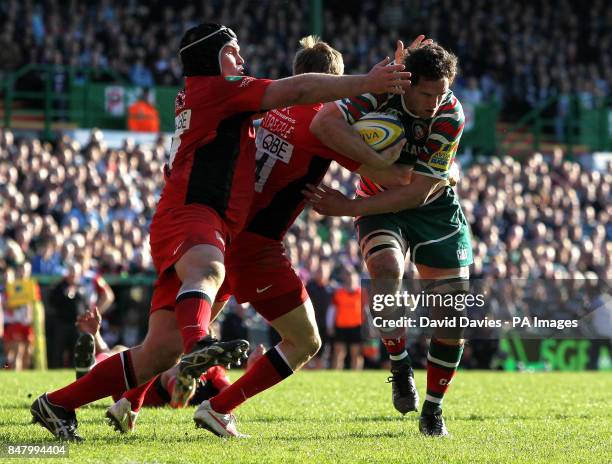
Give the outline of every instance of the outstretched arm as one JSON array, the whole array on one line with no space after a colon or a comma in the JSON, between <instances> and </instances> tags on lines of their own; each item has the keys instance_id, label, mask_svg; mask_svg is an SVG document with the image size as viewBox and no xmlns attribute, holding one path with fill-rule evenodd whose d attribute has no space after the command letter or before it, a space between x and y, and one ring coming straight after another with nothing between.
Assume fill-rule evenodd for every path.
<instances>
[{"instance_id":1,"label":"outstretched arm","mask_svg":"<svg viewBox=\"0 0 612 464\"><path fill-rule=\"evenodd\" d=\"M96 281L96 285L98 286L99 290L99 294L98 309L100 314L104 314L108 309L114 301L115 297L114 293L112 289L102 276L99 276Z\"/></svg>"},{"instance_id":2,"label":"outstretched arm","mask_svg":"<svg viewBox=\"0 0 612 464\"><path fill-rule=\"evenodd\" d=\"M96 306L94 308L78 316L77 319L76 325L79 330L83 332L88 333L94 336L95 344L95 350L96 354L109 351L109 347L103 339L100 333L101 320L102 318Z\"/></svg>"},{"instance_id":3,"label":"outstretched arm","mask_svg":"<svg viewBox=\"0 0 612 464\"><path fill-rule=\"evenodd\" d=\"M266 88L262 102L262 109L270 109L302 104L334 101L341 98L370 92L379 93L404 93L403 88L410 85L410 73L403 72L404 64L389 65L390 59L386 58L374 66L367 75L339 76L326 74L310 73L289 77L271 82Z\"/></svg>"}]
</instances>

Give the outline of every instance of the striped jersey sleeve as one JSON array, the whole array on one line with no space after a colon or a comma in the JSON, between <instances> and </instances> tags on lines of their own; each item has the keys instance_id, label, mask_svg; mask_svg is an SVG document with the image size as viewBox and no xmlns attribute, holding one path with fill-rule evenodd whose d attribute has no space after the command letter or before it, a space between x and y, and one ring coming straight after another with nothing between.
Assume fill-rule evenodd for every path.
<instances>
[{"instance_id":1,"label":"striped jersey sleeve","mask_svg":"<svg viewBox=\"0 0 612 464\"><path fill-rule=\"evenodd\" d=\"M456 97L452 95L448 102L444 103L439 109L436 115L432 120L428 137L424 147L419 150L418 157L415 167L415 172L432 177L440 179L448 179L449 175L449 171L455 157L464 126L465 117L460 103Z\"/></svg>"},{"instance_id":2,"label":"striped jersey sleeve","mask_svg":"<svg viewBox=\"0 0 612 464\"><path fill-rule=\"evenodd\" d=\"M388 94L377 94L367 93L358 96L342 99L335 102L341 113L345 119L349 124L353 124L368 113L373 112L380 108L381 105L388 100L389 96Z\"/></svg>"}]
</instances>

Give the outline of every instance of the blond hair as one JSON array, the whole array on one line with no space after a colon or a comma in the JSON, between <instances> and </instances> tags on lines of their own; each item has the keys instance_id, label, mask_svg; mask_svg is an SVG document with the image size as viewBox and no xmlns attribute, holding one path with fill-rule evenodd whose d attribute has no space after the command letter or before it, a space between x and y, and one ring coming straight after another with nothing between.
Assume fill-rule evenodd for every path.
<instances>
[{"instance_id":1,"label":"blond hair","mask_svg":"<svg viewBox=\"0 0 612 464\"><path fill-rule=\"evenodd\" d=\"M311 72L316 72L329 74L342 75L344 71L344 66L342 54L315 35L310 35L302 38L299 42L301 47L296 54L293 63L293 71L294 75Z\"/></svg>"}]
</instances>

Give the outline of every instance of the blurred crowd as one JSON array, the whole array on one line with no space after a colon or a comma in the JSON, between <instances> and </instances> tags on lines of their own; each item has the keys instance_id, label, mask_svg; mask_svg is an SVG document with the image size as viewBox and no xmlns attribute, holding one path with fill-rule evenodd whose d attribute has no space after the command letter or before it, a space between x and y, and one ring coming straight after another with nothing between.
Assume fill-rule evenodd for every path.
<instances>
[{"instance_id":1,"label":"blurred crowd","mask_svg":"<svg viewBox=\"0 0 612 464\"><path fill-rule=\"evenodd\" d=\"M609 50L612 45L612 9L606 0L573 1L455 0L357 0L349 3L338 0L324 0L323 5L323 38L343 53L347 72L364 72L393 50L397 37L407 42L422 32L458 54L461 71L454 88L464 102L477 103L491 99L505 104L504 116L519 115L554 95L562 95L560 112L568 105L568 95L577 95L583 107L592 108L600 104L601 98L609 95L612 78L612 60ZM219 0L196 2L120 2L116 0L99 0L95 2L8 0L0 3L0 72L15 70L28 63L41 63L112 69L138 86L182 85L181 68L177 53L182 32L202 20L222 22L237 31L249 73L256 76L275 78L290 75L292 58L300 38L310 32L310 0Z\"/></svg>"},{"instance_id":2,"label":"blurred crowd","mask_svg":"<svg viewBox=\"0 0 612 464\"><path fill-rule=\"evenodd\" d=\"M0 259L10 264L31 261L33 274L61 274L72 261L82 261L83 253L90 253L96 262L97 270L102 273L133 273L150 272L151 267L148 249L148 228L163 181L162 167L166 155L162 140L156 145L145 149L128 139L120 150L108 149L100 132L94 130L88 143L84 147L65 136L53 143L42 143L36 139L15 140L11 131L0 131L0 218Z\"/></svg>"}]
</instances>

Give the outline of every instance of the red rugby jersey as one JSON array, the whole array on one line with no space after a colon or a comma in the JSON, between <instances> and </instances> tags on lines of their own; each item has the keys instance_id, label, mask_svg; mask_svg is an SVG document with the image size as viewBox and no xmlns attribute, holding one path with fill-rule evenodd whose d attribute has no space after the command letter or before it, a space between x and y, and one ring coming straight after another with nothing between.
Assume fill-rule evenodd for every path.
<instances>
[{"instance_id":1,"label":"red rugby jersey","mask_svg":"<svg viewBox=\"0 0 612 464\"><path fill-rule=\"evenodd\" d=\"M308 183L315 185L322 180L332 160L336 161L351 171L355 170L361 165L330 149L318 140L309 130L313 118L324 105L320 104L299 105L267 112L257 133L256 143L256 169L255 194L245 230L280 241L288 229L304 208L305 201L301 192Z\"/></svg>"},{"instance_id":2,"label":"red rugby jersey","mask_svg":"<svg viewBox=\"0 0 612 464\"><path fill-rule=\"evenodd\" d=\"M176 99L175 116L176 128L172 143L169 162L165 168L166 182L157 208L158 212L191 204L205 205L215 210L224 220L232 233L236 233L243 227L253 195L255 165L254 142L255 132L250 118L261 109L261 102L266 88L271 81L244 76L195 76L186 78L185 89L179 92Z\"/></svg>"}]
</instances>

